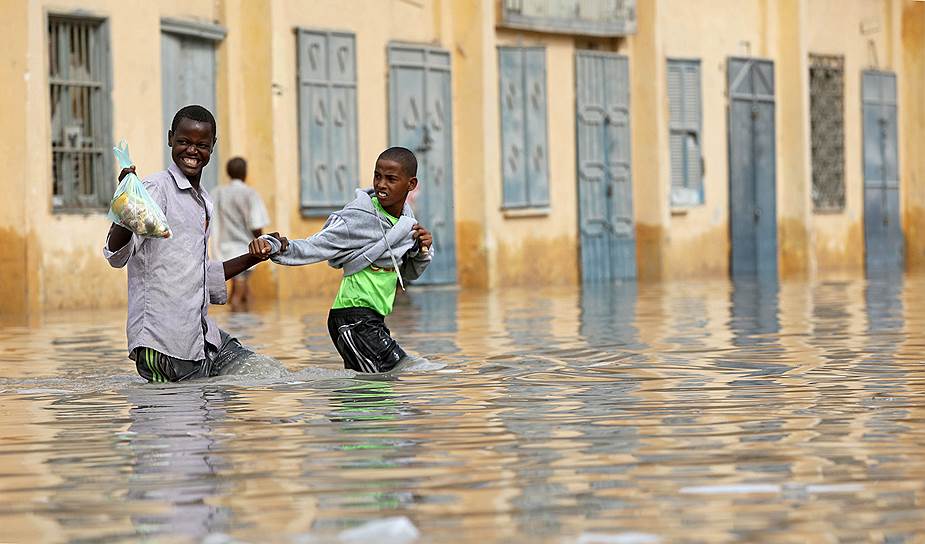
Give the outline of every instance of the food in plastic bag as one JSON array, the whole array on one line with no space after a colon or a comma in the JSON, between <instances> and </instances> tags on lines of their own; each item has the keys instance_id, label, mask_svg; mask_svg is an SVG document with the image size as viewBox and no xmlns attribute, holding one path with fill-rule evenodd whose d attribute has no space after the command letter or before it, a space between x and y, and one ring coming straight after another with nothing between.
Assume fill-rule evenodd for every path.
<instances>
[{"instance_id":1,"label":"food in plastic bag","mask_svg":"<svg viewBox=\"0 0 925 544\"><path fill-rule=\"evenodd\" d=\"M140 180L134 173L128 173L118 186L111 202L108 218L113 222L122 226L141 236L160 238L169 238L171 234L164 212L149 194ZM126 142L122 140L113 150L119 164L122 169L132 166Z\"/></svg>"}]
</instances>

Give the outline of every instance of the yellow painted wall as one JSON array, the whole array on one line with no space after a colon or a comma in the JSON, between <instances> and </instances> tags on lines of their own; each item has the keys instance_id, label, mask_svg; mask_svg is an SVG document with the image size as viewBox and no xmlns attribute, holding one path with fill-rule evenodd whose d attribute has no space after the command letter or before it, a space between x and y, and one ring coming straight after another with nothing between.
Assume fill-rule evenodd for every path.
<instances>
[{"instance_id":1,"label":"yellow painted wall","mask_svg":"<svg viewBox=\"0 0 925 544\"><path fill-rule=\"evenodd\" d=\"M901 55L902 77L899 81L900 104L899 117L901 192L904 199L904 219L907 269L922 270L925 266L925 153L921 153L921 143L925 138L925 64L925 3L911 0L906 0L897 4L897 10L901 9Z\"/></svg>"},{"instance_id":2,"label":"yellow painted wall","mask_svg":"<svg viewBox=\"0 0 925 544\"><path fill-rule=\"evenodd\" d=\"M497 130L494 123L497 115L492 89L496 87L496 67L488 60L494 58L494 5L490 2L472 2L468 0L453 0L451 5L455 53L453 57L453 68L454 122L456 160L454 161L456 186L455 207L457 226L457 265L459 284L465 287L487 287L489 283L489 264L497 261L495 253L487 250L486 238L491 231L486 224L486 217L489 212L486 196L488 190L486 180L491 179L495 171L492 166L497 163L497 147L489 145Z\"/></svg>"},{"instance_id":3,"label":"yellow painted wall","mask_svg":"<svg viewBox=\"0 0 925 544\"><path fill-rule=\"evenodd\" d=\"M360 0L353 2L350 9L345 9L340 0L316 0L307 10L305 2L297 0L278 0L271 3L272 24L272 82L274 89L271 123L273 132L272 143L275 155L275 213L280 231L293 237L306 237L320 229L324 220L302 218L299 206L298 101L296 84L297 70L295 27L347 31L356 33L358 130L360 187L369 187L376 158L388 145L388 126L387 47L390 41L433 43L452 49L452 42L441 43L438 30L443 26L434 24L439 13L433 1L419 2L407 0ZM341 273L323 264L278 270L280 296L333 296L337 289Z\"/></svg>"},{"instance_id":4,"label":"yellow painted wall","mask_svg":"<svg viewBox=\"0 0 925 544\"><path fill-rule=\"evenodd\" d=\"M28 237L29 216L25 212L25 191L21 184L25 178L30 163L26 138L29 131L27 114L23 106L29 99L27 92L28 78L32 77L27 66L28 50L27 30L28 10L22 2L4 6L4 16L0 21L0 49L10 60L0 63L0 81L5 82L0 88L0 119L3 119L4 134L0 141L0 156L6 157L4 181L8 184L15 179L17 186L4 186L6 198L0 199L0 271L0 289L4 294L0 308L0 317L24 316L30 306L30 288L34 289L34 266L29 266L35 259L29 257L37 254L34 244Z\"/></svg>"},{"instance_id":5,"label":"yellow painted wall","mask_svg":"<svg viewBox=\"0 0 925 544\"><path fill-rule=\"evenodd\" d=\"M900 169L909 267L925 266L925 158L915 150L925 131L925 3L908 0L652 0L638 3L638 33L626 39L595 39L498 28L499 0L352 0L347 10L342 0L313 0L310 10L302 0L38 0L12 3L3 22L2 49L10 60L0 65L5 84L0 93L0 106L8 136L0 141L4 155L29 158L10 162L4 187L11 196L0 203L0 261L6 293L0 314L24 315L28 309L117 306L125 304L125 272L110 269L99 253L109 224L102 214L62 215L51 211L51 165L45 13L77 11L108 17L112 57L113 139L127 138L141 173L161 170L166 134L161 112L160 17L220 22L229 32L218 48L217 89L220 157L243 155L250 163L250 182L267 201L272 228L292 237L305 237L320 229L323 220L302 218L299 208L298 106L295 27L352 31L357 38L360 185L368 188L375 157L388 146L388 72L386 49L390 41L436 44L452 52L454 167L459 280L463 288L577 282L580 273L577 204L574 55L577 49L590 48L625 53L630 59L632 160L639 274L642 280L727 274L729 254L726 59L735 55L773 59L777 81L777 172L780 266L782 274L837 270L860 271L863 263L863 211L860 100L860 70L873 66L897 71L900 84ZM502 208L497 46L514 44L546 46L548 135L551 205L547 214L507 214ZM846 208L842 213L819 214L812 212L808 80L808 53L845 54L845 142ZM685 209L671 209L666 64L666 58L701 59L705 204ZM323 264L295 269L264 265L254 275L254 288L261 297L333 296L341 274ZM215 167L225 183L224 163Z\"/></svg>"},{"instance_id":6,"label":"yellow painted wall","mask_svg":"<svg viewBox=\"0 0 925 544\"><path fill-rule=\"evenodd\" d=\"M650 145L657 153L647 160L635 162L638 191L647 191L650 195L636 200L648 206L637 214L639 231L662 240L664 246L661 267L651 270L647 276L675 278L727 274L729 265L728 200L728 136L726 85L726 63L729 56L770 57L767 33L767 15L763 2L742 2L738 0L712 0L694 3L683 0L659 0L654 22L656 36L652 53L655 66L650 78L637 78L638 95L649 86L656 88L657 102L652 133L636 145ZM704 168L704 203L699 206L671 209L670 197L669 107L667 93L667 62L668 58L699 59L701 63L702 128Z\"/></svg>"},{"instance_id":7,"label":"yellow painted wall","mask_svg":"<svg viewBox=\"0 0 925 544\"><path fill-rule=\"evenodd\" d=\"M493 260L493 285L566 284L577 282L579 269L575 122L575 65L576 39L566 36L554 36L513 30L497 29L496 43L486 61L490 65L493 84L487 88L486 106L492 114L490 126L484 145L490 149L491 169L486 175L485 203L488 217L487 245L496 253ZM529 210L524 213L503 210L503 190L500 135L499 77L497 46L542 46L546 48L547 92L547 136L550 202L548 211Z\"/></svg>"},{"instance_id":8,"label":"yellow painted wall","mask_svg":"<svg viewBox=\"0 0 925 544\"><path fill-rule=\"evenodd\" d=\"M836 0L816 0L808 4L806 32L809 54L844 55L844 150L845 208L841 212L812 213L810 226L816 271L822 272L846 269L862 272L864 263L863 208L863 129L861 111L861 71L869 68L892 69L890 59L886 57L886 26L880 2L847 2ZM862 23L867 30L862 34ZM880 31L871 31L876 26Z\"/></svg>"},{"instance_id":9,"label":"yellow painted wall","mask_svg":"<svg viewBox=\"0 0 925 544\"><path fill-rule=\"evenodd\" d=\"M129 2L117 0L62 0L53 2L30 2L27 9L27 88L26 115L29 127L24 138L29 158L24 175L20 178L25 195L28 235L39 261L30 280L36 283L37 304L49 309L76 307L92 308L125 304L125 272L111 269L100 254L109 223L103 214L55 214L51 208L51 157L49 116L46 13L69 13L78 11L107 18L111 47L113 139L127 139L140 173L153 172L163 168L163 147L166 143L166 130L162 127L160 61L160 18L164 16L203 20L214 19L213 3L208 1L155 3L138 0Z\"/></svg>"}]
</instances>

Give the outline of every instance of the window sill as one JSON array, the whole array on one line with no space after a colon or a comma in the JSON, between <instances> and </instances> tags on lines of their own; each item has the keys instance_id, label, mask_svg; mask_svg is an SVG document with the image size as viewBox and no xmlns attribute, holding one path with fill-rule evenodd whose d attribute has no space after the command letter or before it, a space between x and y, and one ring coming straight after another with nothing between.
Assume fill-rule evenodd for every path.
<instances>
[{"instance_id":1,"label":"window sill","mask_svg":"<svg viewBox=\"0 0 925 544\"><path fill-rule=\"evenodd\" d=\"M300 209L302 217L314 219L321 218L328 218L333 213L343 208L343 206L302 206Z\"/></svg>"},{"instance_id":2,"label":"window sill","mask_svg":"<svg viewBox=\"0 0 925 544\"><path fill-rule=\"evenodd\" d=\"M101 207L99 206L82 208L80 207L67 207L64 206L60 207L53 207L52 211L53 215L60 216L71 215L69 216L80 215L86 216L95 215L106 215L109 210L109 206Z\"/></svg>"},{"instance_id":3,"label":"window sill","mask_svg":"<svg viewBox=\"0 0 925 544\"><path fill-rule=\"evenodd\" d=\"M535 218L546 217L550 215L551 211L549 207L539 207L535 208L510 208L501 210L504 218L506 219Z\"/></svg>"},{"instance_id":4,"label":"window sill","mask_svg":"<svg viewBox=\"0 0 925 544\"><path fill-rule=\"evenodd\" d=\"M813 212L814 215L836 215L843 214L846 210L843 208L822 208L818 209L814 209Z\"/></svg>"},{"instance_id":5,"label":"window sill","mask_svg":"<svg viewBox=\"0 0 925 544\"><path fill-rule=\"evenodd\" d=\"M699 204L683 205L675 205L670 208L670 212L671 216L686 216L690 212L696 209L704 206L703 202Z\"/></svg>"}]
</instances>

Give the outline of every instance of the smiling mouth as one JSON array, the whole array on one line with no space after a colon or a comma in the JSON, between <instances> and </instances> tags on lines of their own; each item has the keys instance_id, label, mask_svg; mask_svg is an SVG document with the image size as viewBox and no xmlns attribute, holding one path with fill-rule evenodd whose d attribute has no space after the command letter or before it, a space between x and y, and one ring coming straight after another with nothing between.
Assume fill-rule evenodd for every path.
<instances>
[{"instance_id":1,"label":"smiling mouth","mask_svg":"<svg viewBox=\"0 0 925 544\"><path fill-rule=\"evenodd\" d=\"M184 165L190 168L196 168L200 163L199 159L194 158L190 157L182 157L182 161Z\"/></svg>"}]
</instances>

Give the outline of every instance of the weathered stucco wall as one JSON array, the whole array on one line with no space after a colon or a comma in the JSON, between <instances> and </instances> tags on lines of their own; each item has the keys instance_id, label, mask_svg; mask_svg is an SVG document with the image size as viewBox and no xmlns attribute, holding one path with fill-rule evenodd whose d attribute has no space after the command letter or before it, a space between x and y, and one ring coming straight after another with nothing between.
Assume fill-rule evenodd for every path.
<instances>
[{"instance_id":1,"label":"weathered stucco wall","mask_svg":"<svg viewBox=\"0 0 925 544\"><path fill-rule=\"evenodd\" d=\"M891 69L890 59L886 57L886 45L884 13L880 2L847 2L836 0L822 0L808 3L806 28L808 54L844 55L844 164L845 206L842 212L813 213L809 224L816 270L821 273L841 270L862 271L864 264L863 208L863 135L861 95L861 71L868 68Z\"/></svg>"},{"instance_id":2,"label":"weathered stucco wall","mask_svg":"<svg viewBox=\"0 0 925 544\"><path fill-rule=\"evenodd\" d=\"M3 120L4 134L0 141L0 155L6 159L3 178L5 198L0 200L0 289L4 294L0 303L0 316L9 317L25 316L29 308L34 305L37 292L34 279L37 249L30 238L29 216L26 212L26 191L23 185L31 160L27 143L29 121L27 109L23 106L29 102L28 83L31 76L28 64L28 7L21 2L6 6L0 26L0 48L9 60L0 64L0 81L4 82L0 89L0 116Z\"/></svg>"},{"instance_id":3,"label":"weathered stucco wall","mask_svg":"<svg viewBox=\"0 0 925 544\"><path fill-rule=\"evenodd\" d=\"M219 152L222 163L236 154L249 159L251 183L267 201L272 229L299 238L319 230L323 220L302 218L299 208L299 150L295 27L349 31L356 34L358 79L357 90L360 186L369 187L375 158L389 143L387 45L392 41L436 44L452 54L454 166L458 276L462 288L578 282L580 272L575 134L575 51L585 48L623 52L630 60L632 172L640 280L726 275L730 263L726 64L730 55L773 59L777 83L777 191L779 256L781 275L863 270L863 196L860 70L873 67L897 71L899 84L901 197L909 268L925 267L925 155L916 150L925 133L925 4L911 0L712 0L701 2L666 0L638 2L638 33L626 39L595 39L498 28L499 0L354 0L346 10L342 0L316 0L308 10L300 0L166 0L35 0L7 5L0 42L8 62L1 63L0 109L6 130L0 148L9 159L3 185L9 197L0 202L0 285L9 294L0 301L0 314L22 316L31 309L118 306L125 303L125 271L110 269L99 253L109 224L101 213L59 214L52 212L46 14L77 11L106 18L111 42L113 139L126 138L141 174L162 169L166 133L161 112L161 17L220 23L229 32L217 49ZM550 209L541 213L513 214L502 210L502 190L497 46L516 44L546 47ZM808 59L810 53L845 55L845 209L837 213L815 213L812 207ZM673 210L670 200L667 58L700 59L705 203ZM254 274L254 288L260 297L333 296L341 274L323 264L290 269L265 264ZM220 181L227 181L223 164L215 164Z\"/></svg>"},{"instance_id":4,"label":"weathered stucco wall","mask_svg":"<svg viewBox=\"0 0 925 544\"><path fill-rule=\"evenodd\" d=\"M705 3L694 3L681 0L662 0L657 3L657 13L650 15L652 28L646 30L655 34L652 46L646 48L645 54L654 67L650 74L639 74L636 84L641 92L654 87L657 99L650 116L637 115L637 119L654 118L649 134L642 136L636 146L650 146L654 151L647 161L637 161L637 190L643 193L640 200L648 205L638 216L641 243L661 244L660 266L645 275L657 278L678 278L727 274L729 265L728 139L726 75L727 59L732 56L770 57L767 32L767 14L764 2L741 2L737 0L716 0ZM702 151L704 163L704 203L697 206L672 209L670 201L669 109L667 90L667 59L699 59L701 68L702 124ZM640 253L660 253L641 249Z\"/></svg>"},{"instance_id":5,"label":"weathered stucco wall","mask_svg":"<svg viewBox=\"0 0 925 544\"><path fill-rule=\"evenodd\" d=\"M108 224L103 214L57 214L51 210L51 160L46 26L46 13L69 13L77 11L107 18L111 49L113 139L126 138L140 173L157 171L163 168L163 147L166 143L166 130L161 119L160 18L164 16L201 20L214 20L213 3L208 1L154 3L139 1L94 0L64 0L52 2L32 2L28 4L27 35L27 90L26 113L29 129L26 134L29 160L24 174L19 180L24 190L31 246L40 260L29 279L36 282L38 304L47 309L114 306L125 302L125 271L111 269L100 255Z\"/></svg>"},{"instance_id":6,"label":"weathered stucco wall","mask_svg":"<svg viewBox=\"0 0 925 544\"><path fill-rule=\"evenodd\" d=\"M899 82L900 104L900 156L901 190L904 200L904 220L907 268L911 270L922 270L925 266L925 154L921 149L921 143L925 138L925 45L925 3L912 0L905 0L896 8L901 10L901 52L902 78Z\"/></svg>"},{"instance_id":7,"label":"weathered stucco wall","mask_svg":"<svg viewBox=\"0 0 925 544\"><path fill-rule=\"evenodd\" d=\"M320 229L324 220L303 218L299 206L298 110L296 81L297 69L295 28L301 28L349 31L356 34L357 91L359 156L358 166L360 187L370 187L376 159L379 153L388 147L388 77L387 48L390 41L436 43L452 51L452 41L442 42L436 2L411 3L398 0L363 0L354 2L350 9L344 9L343 2L336 0L317 0L309 10L298 0L271 1L272 83L274 87L272 117L265 120L272 127L275 170L276 217L281 232L293 237L305 237ZM302 267L295 267L274 271L278 275L280 296L333 296L339 284L340 273L324 264ZM425 183L420 190L428 190ZM459 195L459 182L455 191ZM461 114L454 109L454 116Z\"/></svg>"}]
</instances>

